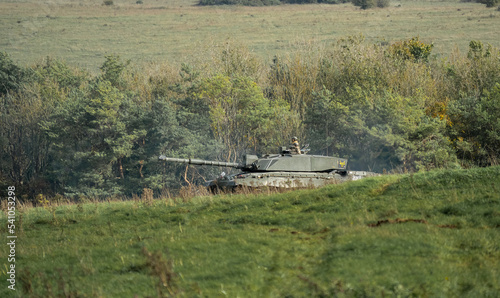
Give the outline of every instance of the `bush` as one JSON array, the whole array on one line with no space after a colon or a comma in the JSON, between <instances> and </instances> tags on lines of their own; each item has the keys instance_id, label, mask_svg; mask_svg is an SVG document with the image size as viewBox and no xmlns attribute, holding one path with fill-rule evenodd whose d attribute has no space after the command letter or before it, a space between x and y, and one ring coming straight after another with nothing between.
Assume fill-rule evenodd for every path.
<instances>
[{"instance_id":1,"label":"bush","mask_svg":"<svg viewBox=\"0 0 500 298\"><path fill-rule=\"evenodd\" d=\"M462 160L471 164L480 166L497 165L500 160L500 120L500 85L498 82L495 87L490 91L486 91L484 95L479 98L472 96L461 98L455 101L450 104L448 113L450 118L449 134L453 144Z\"/></svg>"},{"instance_id":2,"label":"bush","mask_svg":"<svg viewBox=\"0 0 500 298\"><path fill-rule=\"evenodd\" d=\"M499 0L477 0L478 3L485 4L487 8L488 7L493 7L499 3Z\"/></svg>"},{"instance_id":3,"label":"bush","mask_svg":"<svg viewBox=\"0 0 500 298\"><path fill-rule=\"evenodd\" d=\"M421 61L427 61L431 53L433 46L432 44L426 44L420 41L418 36L411 39L397 42L391 45L389 51L394 58L405 60L411 60L416 62Z\"/></svg>"},{"instance_id":4,"label":"bush","mask_svg":"<svg viewBox=\"0 0 500 298\"><path fill-rule=\"evenodd\" d=\"M378 0L376 1L377 7L382 8L389 7L390 3L390 1L388 0Z\"/></svg>"},{"instance_id":5,"label":"bush","mask_svg":"<svg viewBox=\"0 0 500 298\"><path fill-rule=\"evenodd\" d=\"M352 1L353 5L358 6L362 9L367 9L376 7L383 8L388 7L390 3L390 1L388 0L354 0Z\"/></svg>"},{"instance_id":6,"label":"bush","mask_svg":"<svg viewBox=\"0 0 500 298\"><path fill-rule=\"evenodd\" d=\"M358 6L362 9L366 9L375 7L375 0L353 0L353 5Z\"/></svg>"}]
</instances>

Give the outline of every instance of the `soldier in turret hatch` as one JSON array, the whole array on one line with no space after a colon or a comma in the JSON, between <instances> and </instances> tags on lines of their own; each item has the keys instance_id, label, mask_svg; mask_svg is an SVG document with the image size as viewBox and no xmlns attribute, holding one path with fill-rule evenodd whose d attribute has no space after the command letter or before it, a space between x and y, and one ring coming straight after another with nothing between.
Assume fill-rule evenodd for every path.
<instances>
[{"instance_id":1,"label":"soldier in turret hatch","mask_svg":"<svg viewBox=\"0 0 500 298\"><path fill-rule=\"evenodd\" d=\"M292 144L290 146L290 150L291 154L301 154L300 146L298 141L297 137L292 137Z\"/></svg>"}]
</instances>

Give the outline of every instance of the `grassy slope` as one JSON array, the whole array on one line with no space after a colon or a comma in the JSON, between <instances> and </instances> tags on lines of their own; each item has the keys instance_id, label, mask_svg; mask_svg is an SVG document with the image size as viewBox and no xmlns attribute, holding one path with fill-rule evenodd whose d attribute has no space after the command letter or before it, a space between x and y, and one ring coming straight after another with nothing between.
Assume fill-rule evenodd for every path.
<instances>
[{"instance_id":1,"label":"grassy slope","mask_svg":"<svg viewBox=\"0 0 500 298\"><path fill-rule=\"evenodd\" d=\"M256 196L235 195L197 198L185 203L159 200L151 204L135 201L99 203L28 209L22 212L22 231L18 227L17 266L17 297L26 296L27 291L44 298L49 291L54 295L60 293L109 297L157 296L157 291L179 293L186 296L233 297L284 296L307 297L313 295L381 296L389 293L425 296L498 297L500 291L500 166L491 168L453 171L437 171L412 175L384 176L313 190L303 190L280 194ZM7 247L3 244L0 248L0 297L8 297L4 266ZM6 228L2 223L0 236L5 240ZM158 282L162 279L170 281L163 284ZM1 223L7 219L2 213Z\"/></svg>"},{"instance_id":2,"label":"grassy slope","mask_svg":"<svg viewBox=\"0 0 500 298\"><path fill-rule=\"evenodd\" d=\"M500 47L497 29L500 25L500 12L493 8L487 8L482 4L451 1L404 0L391 2L391 7L384 9L361 10L350 4L334 5L288 5L269 7L239 7L235 6L207 7L194 6L195 0L168 0L144 1L144 5L136 5L135 1L115 0L115 6L103 6L101 0L88 0L82 1L60 0L51 2L29 1L22 3L0 0L0 50L5 51L22 64L32 63L47 56L64 59L71 64L96 71L103 62L105 55L115 53L135 62L154 61L193 62L193 57L206 57L206 48L221 46L228 37L246 45L267 61L277 54L284 54L305 46L312 41L332 42L341 37L363 33L369 42L392 41L406 39L419 35L422 41L434 43L433 53L448 57L455 47L466 53L470 40L479 40Z\"/></svg>"}]
</instances>

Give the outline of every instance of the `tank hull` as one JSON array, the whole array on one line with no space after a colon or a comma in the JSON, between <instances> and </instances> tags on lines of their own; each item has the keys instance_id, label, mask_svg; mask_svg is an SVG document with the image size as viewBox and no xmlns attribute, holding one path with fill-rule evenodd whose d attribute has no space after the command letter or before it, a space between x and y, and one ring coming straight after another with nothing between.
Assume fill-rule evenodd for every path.
<instances>
[{"instance_id":1,"label":"tank hull","mask_svg":"<svg viewBox=\"0 0 500 298\"><path fill-rule=\"evenodd\" d=\"M218 178L208 182L207 186L213 191L219 190L230 191L241 187L254 188L263 188L267 187L276 188L315 188L331 184L336 184L360 179L366 177L380 175L375 173L362 171L348 171L343 173L332 172L326 173L296 172L244 172L237 174Z\"/></svg>"}]
</instances>

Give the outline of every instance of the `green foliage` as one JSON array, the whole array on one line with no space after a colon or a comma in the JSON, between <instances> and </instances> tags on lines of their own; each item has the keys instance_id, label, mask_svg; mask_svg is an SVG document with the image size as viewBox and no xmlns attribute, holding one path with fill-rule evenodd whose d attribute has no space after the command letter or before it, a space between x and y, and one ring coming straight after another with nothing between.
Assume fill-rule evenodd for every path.
<instances>
[{"instance_id":1,"label":"green foliage","mask_svg":"<svg viewBox=\"0 0 500 298\"><path fill-rule=\"evenodd\" d=\"M352 1L353 5L358 6L362 9L367 9L375 7L375 0L354 0Z\"/></svg>"},{"instance_id":2,"label":"green foliage","mask_svg":"<svg viewBox=\"0 0 500 298\"><path fill-rule=\"evenodd\" d=\"M346 138L347 134L346 129L349 128L348 116L351 110L341 102L329 90L325 89L320 92L314 94L313 100L306 113L305 123L308 128L307 134L312 146L316 150L320 151L329 156L340 151L346 146L347 142Z\"/></svg>"},{"instance_id":3,"label":"green foliage","mask_svg":"<svg viewBox=\"0 0 500 298\"><path fill-rule=\"evenodd\" d=\"M126 61L127 62L122 62L120 57L116 55L109 55L105 56L106 60L103 64L101 68L102 74L103 79L110 82L113 86L118 87L122 86L123 82L121 75L125 68L130 64L130 60Z\"/></svg>"},{"instance_id":4,"label":"green foliage","mask_svg":"<svg viewBox=\"0 0 500 298\"><path fill-rule=\"evenodd\" d=\"M319 61L319 70L317 74L318 85L324 86L339 96L346 96L349 89L360 87L368 92L378 92L388 87L389 81L389 74L395 70L387 68L394 62L384 59L383 48L365 44L363 35L345 37L338 41L336 45L326 53Z\"/></svg>"},{"instance_id":5,"label":"green foliage","mask_svg":"<svg viewBox=\"0 0 500 298\"><path fill-rule=\"evenodd\" d=\"M102 197L112 195L133 194L145 187L161 191L167 179L162 177L157 157L161 151L176 150L181 147L183 138L176 121L174 111L169 103L161 99L146 103L137 102L133 98L127 97L107 81L97 80L86 90L60 107L60 112L56 114L47 125L47 133L52 136L54 144L53 154L59 158L53 164L52 176L63 188L68 196Z\"/></svg>"},{"instance_id":6,"label":"green foliage","mask_svg":"<svg viewBox=\"0 0 500 298\"><path fill-rule=\"evenodd\" d=\"M431 53L432 47L433 49L433 44L426 44L420 41L418 36L413 38L395 43L391 45L389 51L392 56L397 59L410 60L415 62L422 61L426 62Z\"/></svg>"},{"instance_id":7,"label":"green foliage","mask_svg":"<svg viewBox=\"0 0 500 298\"><path fill-rule=\"evenodd\" d=\"M385 8L390 6L390 0L377 0L376 5L379 8Z\"/></svg>"},{"instance_id":8,"label":"green foliage","mask_svg":"<svg viewBox=\"0 0 500 298\"><path fill-rule=\"evenodd\" d=\"M401 61L385 54L385 49L381 47L363 45L363 36L356 36L343 39L321 59L316 79L323 87L322 92L317 92L308 105L304 122L307 129L306 134L312 145L325 154L333 154L349 157L351 169L370 169L378 171L404 168L408 170L427 169L437 167L455 167L455 158L445 134L443 118L435 119L428 115L429 105L433 104L436 95L435 82L432 78L427 67L410 61Z\"/></svg>"},{"instance_id":9,"label":"green foliage","mask_svg":"<svg viewBox=\"0 0 500 298\"><path fill-rule=\"evenodd\" d=\"M55 169L54 175L66 191L66 195L74 197L80 193L84 196L98 197L108 195L115 195L122 191L114 186L113 180L123 175L112 170L117 163L130 152L131 142L138 136L126 135L124 123L121 118L120 107L124 99L122 95L107 81L96 81L86 90L60 107L60 112L52 118L51 122L47 124L47 133L52 136L54 144L54 154L60 158L54 165Z\"/></svg>"},{"instance_id":10,"label":"green foliage","mask_svg":"<svg viewBox=\"0 0 500 298\"><path fill-rule=\"evenodd\" d=\"M458 156L474 165L484 166L499 163L500 148L500 83L497 83L493 90L485 92L485 95L479 98L473 97L465 97L455 101L450 104L448 113L450 118L449 133L454 145L458 152Z\"/></svg>"},{"instance_id":11,"label":"green foliage","mask_svg":"<svg viewBox=\"0 0 500 298\"><path fill-rule=\"evenodd\" d=\"M24 80L25 75L25 71L16 65L12 60L6 52L0 52L0 96L4 95L10 92L14 92L18 90L21 86Z\"/></svg>"},{"instance_id":12,"label":"green foliage","mask_svg":"<svg viewBox=\"0 0 500 298\"><path fill-rule=\"evenodd\" d=\"M31 69L24 69L14 64L6 54L0 52L0 71L2 92L0 96L0 142L1 146L0 157L0 181L6 185L15 185L19 190L19 197L24 198L28 196L33 197L39 192L50 192L50 182L45 181L41 175L46 168L49 160L48 151L49 143L42 131L39 124L49 118L54 104L50 97L44 98L39 93L43 88L43 81L39 85L35 82L37 73Z\"/></svg>"},{"instance_id":13,"label":"green foliage","mask_svg":"<svg viewBox=\"0 0 500 298\"><path fill-rule=\"evenodd\" d=\"M367 92L358 87L348 91L348 97L349 101L335 96L326 90L318 94L308 112L306 123L310 131L313 148L321 149L327 154L332 153L350 157L351 168L360 169L369 169L377 171L402 168L409 170L417 170L447 167L454 167L456 160L447 138L444 134L445 122L428 116L425 112L425 102L422 96L418 97L407 98L389 93L378 95Z\"/></svg>"},{"instance_id":14,"label":"green foliage","mask_svg":"<svg viewBox=\"0 0 500 298\"><path fill-rule=\"evenodd\" d=\"M47 57L42 63L35 66L34 71L39 84L40 84L41 88L50 88L59 89L55 92L61 92L66 93L71 92L72 89L77 89L88 81L90 75L77 69L73 69L65 62L49 57ZM45 96L50 96L47 94L42 94Z\"/></svg>"},{"instance_id":15,"label":"green foliage","mask_svg":"<svg viewBox=\"0 0 500 298\"><path fill-rule=\"evenodd\" d=\"M485 46L481 41L470 41L469 50L467 57L456 59L452 65L447 67L447 75L452 83L449 92L454 99L449 103L447 112L448 122L448 135L459 157L466 166L479 165L484 166L498 163L498 140L499 128L497 124L499 115L498 104L498 87L500 83L500 54L498 50L490 45Z\"/></svg>"},{"instance_id":16,"label":"green foliage","mask_svg":"<svg viewBox=\"0 0 500 298\"><path fill-rule=\"evenodd\" d=\"M456 99L466 96L477 96L482 95L484 91L492 89L496 84L500 82L500 51L490 45L485 45L479 41L471 41L469 44L469 50L466 57L452 57L450 65L446 65L446 74L450 82L450 85L447 91L450 97Z\"/></svg>"},{"instance_id":17,"label":"green foliage","mask_svg":"<svg viewBox=\"0 0 500 298\"><path fill-rule=\"evenodd\" d=\"M485 6L488 7L493 7L499 4L500 2L499 0L478 0L475 2L479 3L487 5Z\"/></svg>"},{"instance_id":18,"label":"green foliage","mask_svg":"<svg viewBox=\"0 0 500 298\"><path fill-rule=\"evenodd\" d=\"M362 9L368 9L376 7L380 8L384 8L389 6L390 5L390 1L388 0L354 0L352 1L353 5L358 6Z\"/></svg>"},{"instance_id":19,"label":"green foliage","mask_svg":"<svg viewBox=\"0 0 500 298\"><path fill-rule=\"evenodd\" d=\"M46 168L49 159L48 152L49 143L47 139L40 128L39 123L47 119L51 112L51 102L45 102L40 98L36 96L23 93L17 93L0 97L0 142L1 146L0 157L0 181L5 178L4 184L9 185L15 185L19 190L18 197L33 196L38 192L49 192L50 188L40 175Z\"/></svg>"},{"instance_id":20,"label":"green foliage","mask_svg":"<svg viewBox=\"0 0 500 298\"><path fill-rule=\"evenodd\" d=\"M206 78L221 75L232 77L247 77L258 83L261 83L261 79L265 70L263 65L261 59L246 46L230 38L219 44L214 44L208 49L204 49L202 54L208 58L209 62L197 62L195 68L192 67L192 71L196 72L198 76Z\"/></svg>"},{"instance_id":21,"label":"green foliage","mask_svg":"<svg viewBox=\"0 0 500 298\"><path fill-rule=\"evenodd\" d=\"M286 106L279 106L284 103L276 102L271 102L266 98L258 85L246 77L239 77L231 78L224 76L216 76L205 80L199 87L200 91L199 98L209 104L210 112L211 127L215 136L226 148L225 160L234 160L241 157L244 152L264 152L272 145L276 146L281 142L285 141L284 137L279 129L286 127L293 117Z\"/></svg>"}]
</instances>

